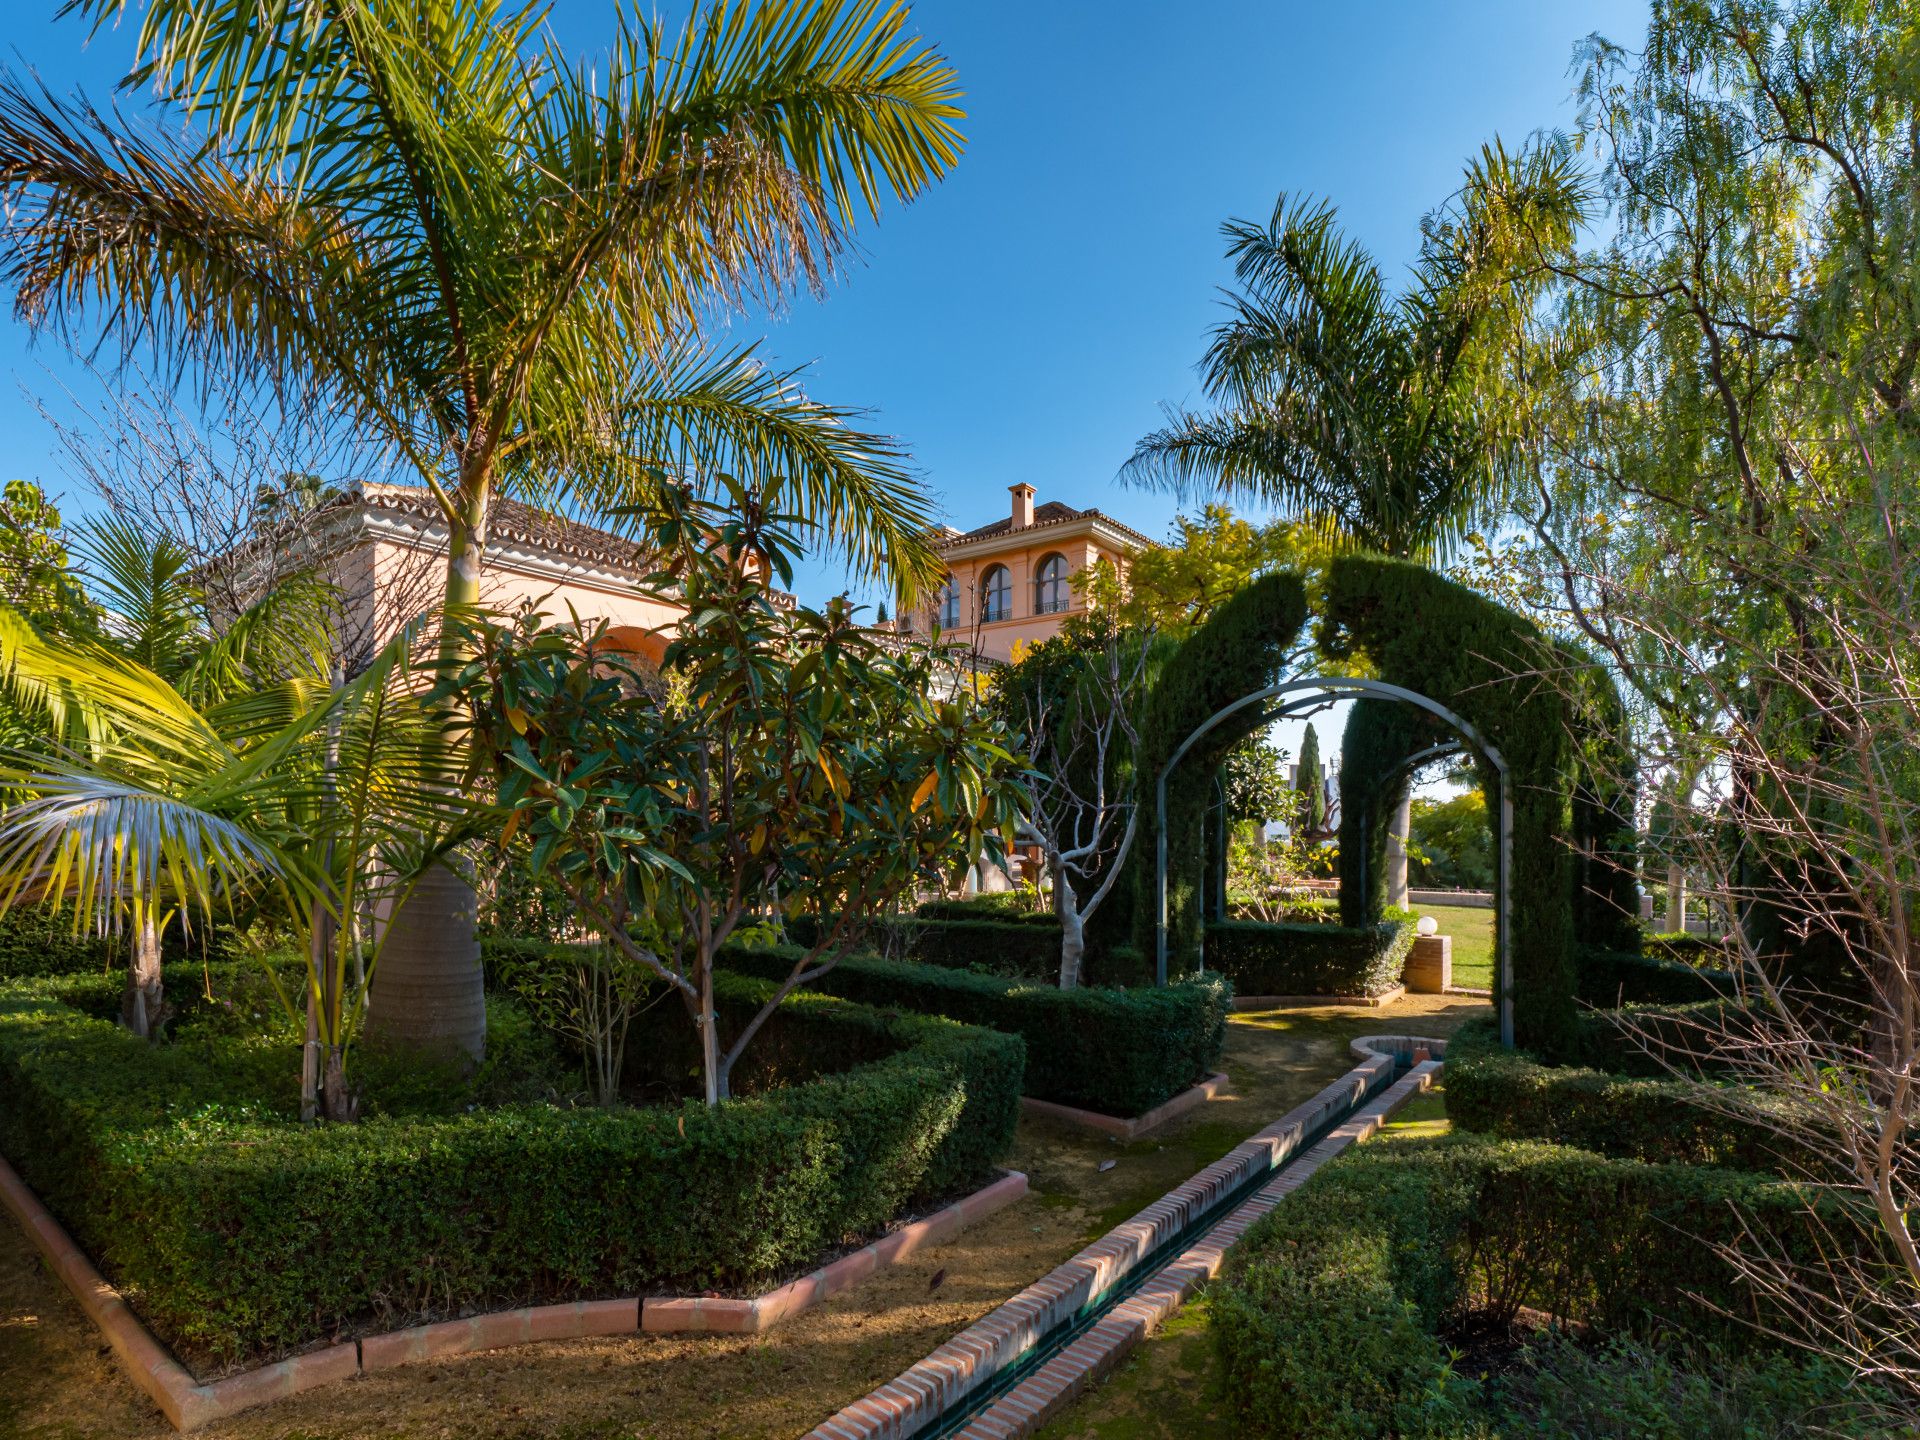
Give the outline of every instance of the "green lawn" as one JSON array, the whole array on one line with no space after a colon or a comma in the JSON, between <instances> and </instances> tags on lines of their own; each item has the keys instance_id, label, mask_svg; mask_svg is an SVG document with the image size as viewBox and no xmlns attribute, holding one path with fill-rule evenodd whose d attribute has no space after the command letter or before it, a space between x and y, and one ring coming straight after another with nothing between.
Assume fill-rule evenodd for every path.
<instances>
[{"instance_id":1,"label":"green lawn","mask_svg":"<svg viewBox=\"0 0 1920 1440\"><path fill-rule=\"evenodd\" d=\"M1431 916L1439 922L1440 933L1452 938L1452 974L1454 986L1491 990L1493 983L1493 927L1494 911L1490 908L1443 906L1417 906L1414 913L1419 916Z\"/></svg>"}]
</instances>

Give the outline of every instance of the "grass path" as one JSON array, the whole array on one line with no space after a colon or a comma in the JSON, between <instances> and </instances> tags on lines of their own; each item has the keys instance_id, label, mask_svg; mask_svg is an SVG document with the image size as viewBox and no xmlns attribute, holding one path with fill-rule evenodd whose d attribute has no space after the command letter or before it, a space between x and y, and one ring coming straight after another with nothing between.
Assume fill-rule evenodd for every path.
<instances>
[{"instance_id":1,"label":"grass path","mask_svg":"<svg viewBox=\"0 0 1920 1440\"><path fill-rule=\"evenodd\" d=\"M1029 1174L1034 1192L1026 1200L761 1338L621 1336L448 1358L325 1388L198 1432L215 1440L407 1440L483 1436L525 1440L788 1440L891 1377L1114 1224L1123 1220L1348 1069L1350 1038L1382 1029L1446 1033L1485 1005L1462 997L1411 997L1392 1007L1267 1012L1234 1017L1223 1064L1230 1089L1157 1137L1124 1146L1049 1122L1023 1121L1009 1164ZM157 1411L123 1379L101 1341L13 1225L0 1221L0 1433L9 1440L162 1439L172 1434ZM1190 1315L1165 1331L1145 1378L1179 1391L1184 1372L1207 1355L1205 1329ZM1065 1430L1059 1434L1208 1434L1201 1430ZM1118 1379L1089 1401L1127 1393ZM1157 1411L1162 1399L1152 1390L1141 1405Z\"/></svg>"}]
</instances>

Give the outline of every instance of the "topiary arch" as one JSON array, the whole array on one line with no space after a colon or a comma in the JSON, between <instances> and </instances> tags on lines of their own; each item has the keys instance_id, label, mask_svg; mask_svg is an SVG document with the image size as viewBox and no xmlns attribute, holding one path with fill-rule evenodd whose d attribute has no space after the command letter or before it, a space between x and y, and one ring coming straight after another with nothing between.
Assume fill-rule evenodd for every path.
<instances>
[{"instance_id":1,"label":"topiary arch","mask_svg":"<svg viewBox=\"0 0 1920 1440\"><path fill-rule=\"evenodd\" d=\"M1520 1044L1550 1053L1568 1053L1575 1035L1575 942L1638 950L1631 791L1593 789L1587 775L1626 775L1616 756L1580 755L1581 749L1617 748L1624 722L1611 681L1589 656L1549 640L1531 622L1451 580L1413 563L1372 556L1344 556L1331 565L1318 645L1334 664L1366 660L1384 680L1442 699L1498 746L1509 767L1513 822L1510 935L1515 1033ZM1343 742L1341 864L1343 919L1356 924L1378 917L1384 903L1385 873L1380 861L1391 807L1383 803L1375 777L1395 775L1407 758L1440 738L1435 728L1401 706L1357 702Z\"/></svg>"},{"instance_id":2,"label":"topiary arch","mask_svg":"<svg viewBox=\"0 0 1920 1440\"><path fill-rule=\"evenodd\" d=\"M1512 805L1509 933L1501 937L1512 968L1512 1025L1519 1044L1564 1054L1575 1027L1573 948L1576 937L1615 948L1636 948L1631 793L1577 793L1576 747L1601 744L1611 724L1593 725L1593 708L1619 710L1609 680L1585 657L1550 642L1526 619L1419 565L1370 556L1345 556L1331 565L1319 648L1335 664L1366 661L1382 682L1429 699L1463 723L1486 784L1496 780L1486 752L1497 751L1509 773L1506 794ZM1139 753L1141 823L1134 855L1134 943L1150 955L1158 910L1155 886L1156 782L1182 744L1220 711L1266 688L1279 672L1306 612L1304 591L1295 578L1278 574L1255 583L1201 627L1164 665L1146 706ZM1355 702L1343 760L1343 915L1351 924L1378 917L1385 888L1379 852L1390 815L1374 791L1452 731L1439 717L1397 701L1367 698ZM1167 922L1170 953L1191 968L1202 956L1201 891L1208 864L1204 819L1215 771L1230 746L1274 718L1268 706L1252 703L1208 731L1167 778ZM1577 678L1593 704L1569 706L1562 685L1539 678L1548 664Z\"/></svg>"}]
</instances>

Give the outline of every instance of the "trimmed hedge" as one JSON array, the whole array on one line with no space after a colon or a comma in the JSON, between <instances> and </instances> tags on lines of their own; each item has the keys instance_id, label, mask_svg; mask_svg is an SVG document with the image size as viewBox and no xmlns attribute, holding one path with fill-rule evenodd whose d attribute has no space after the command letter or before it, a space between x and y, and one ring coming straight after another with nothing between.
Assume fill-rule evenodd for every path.
<instances>
[{"instance_id":1,"label":"trimmed hedge","mask_svg":"<svg viewBox=\"0 0 1920 1440\"><path fill-rule=\"evenodd\" d=\"M1004 923L1049 926L1058 931L1059 917L1048 910L1023 908L1024 898L1012 892L978 895L964 899L931 901L917 907L914 915L923 920L956 920L963 921L984 920Z\"/></svg>"},{"instance_id":2,"label":"trimmed hedge","mask_svg":"<svg viewBox=\"0 0 1920 1440\"><path fill-rule=\"evenodd\" d=\"M1222 1363L1225 1393L1245 1435L1350 1440L1396 1435L1470 1433L1473 1385L1450 1372L1444 1329L1463 1320L1476 1299L1501 1321L1528 1305L1612 1336L1660 1335L1754 1346L1764 1338L1741 1322L1756 1317L1756 1301L1712 1248L1751 1224L1792 1261L1811 1261L1847 1224L1823 1236L1818 1220L1837 1221L1844 1202L1786 1182L1733 1171L1608 1159L1567 1147L1458 1136L1370 1143L1328 1165L1247 1233L1209 1296L1210 1329ZM1447 1090L1454 1099L1452 1053Z\"/></svg>"},{"instance_id":3,"label":"trimmed hedge","mask_svg":"<svg viewBox=\"0 0 1920 1440\"><path fill-rule=\"evenodd\" d=\"M1321 923L1276 924L1248 921L1214 921L1207 925L1205 955L1207 967L1228 977L1238 994L1260 996L1324 995L1333 996L1374 996L1400 985L1406 959L1417 933L1414 923L1392 920L1359 929Z\"/></svg>"},{"instance_id":4,"label":"trimmed hedge","mask_svg":"<svg viewBox=\"0 0 1920 1440\"><path fill-rule=\"evenodd\" d=\"M72 909L59 912L23 904L0 915L0 982L49 976L100 974L124 975L130 941L126 935L98 935L84 925L76 934ZM180 967L242 959L232 929L224 924L195 929L191 936L183 936L177 924L169 926L162 935L162 964Z\"/></svg>"},{"instance_id":5,"label":"trimmed hedge","mask_svg":"<svg viewBox=\"0 0 1920 1440\"><path fill-rule=\"evenodd\" d=\"M1683 1005L1738 994L1738 977L1731 971L1701 967L1651 954L1634 954L1582 946L1576 950L1576 993L1583 1003L1604 1009L1636 1004Z\"/></svg>"},{"instance_id":6,"label":"trimmed hedge","mask_svg":"<svg viewBox=\"0 0 1920 1440\"><path fill-rule=\"evenodd\" d=\"M1061 932L1058 917L1050 914L1010 915L997 919L929 918L923 913L881 922L856 939L856 943L931 965L1036 982L1055 983L1060 969ZM1132 986L1152 983L1151 967L1140 952L1122 944L1099 950L1090 945L1082 960L1082 984L1090 986ZM787 935L797 944L810 945L818 932L818 920L807 915L786 921ZM941 902L943 911L962 902Z\"/></svg>"},{"instance_id":7,"label":"trimmed hedge","mask_svg":"<svg viewBox=\"0 0 1920 1440\"><path fill-rule=\"evenodd\" d=\"M1571 1145L1608 1155L1647 1161L1726 1166L1746 1170L1779 1170L1779 1141L1760 1119L1747 1120L1702 1107L1703 1083L1684 1079L1631 1076L1579 1065L1554 1066L1527 1052L1502 1049L1494 1021L1479 1017L1462 1025L1448 1044L1446 1081L1448 1114L1463 1129L1506 1138L1532 1138ZM1613 1027L1596 1018L1588 1050L1592 1058L1612 1062L1623 1059L1626 1042ZM1743 1090L1742 1103L1758 1103Z\"/></svg>"},{"instance_id":8,"label":"trimmed hedge","mask_svg":"<svg viewBox=\"0 0 1920 1440\"><path fill-rule=\"evenodd\" d=\"M1025 1094L1037 1098L1123 1117L1137 1116L1173 1097L1210 1071L1222 1051L1232 990L1213 976L1156 988L1126 989L1083 987L1071 991L922 964L855 955L843 960L813 984L819 990L872 1005L939 1014L1023 1037L1026 1051ZM766 950L728 949L722 962L733 970L768 978L788 975L798 952L789 946Z\"/></svg>"},{"instance_id":9,"label":"trimmed hedge","mask_svg":"<svg viewBox=\"0 0 1920 1440\"><path fill-rule=\"evenodd\" d=\"M523 1103L446 1118L374 1118L355 1125L299 1127L260 1080L259 1054L293 1077L293 1053L234 1039L153 1047L70 1006L12 989L0 998L0 1147L106 1273L135 1294L143 1316L171 1345L218 1363L282 1351L360 1327L383 1328L458 1311L598 1295L684 1290L763 1281L922 1202L986 1178L1016 1125L1023 1047L1017 1038L928 1016L878 1014L843 1001L808 995L781 1007L772 1044L813 1051L891 1049L883 1059L711 1111L696 1102L647 1110L569 1109ZM765 984L727 976L718 990L730 1010L759 1004ZM647 1013L668 1034L687 1025L679 1006L660 1004Z\"/></svg>"}]
</instances>

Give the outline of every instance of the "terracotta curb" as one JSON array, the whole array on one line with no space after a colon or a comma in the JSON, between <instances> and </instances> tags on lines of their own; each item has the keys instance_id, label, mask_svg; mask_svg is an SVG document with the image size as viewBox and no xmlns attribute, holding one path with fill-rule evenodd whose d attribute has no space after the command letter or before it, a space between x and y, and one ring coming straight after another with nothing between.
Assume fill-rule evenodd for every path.
<instances>
[{"instance_id":1,"label":"terracotta curb","mask_svg":"<svg viewBox=\"0 0 1920 1440\"><path fill-rule=\"evenodd\" d=\"M1231 1003L1232 1010L1236 1012L1261 1009L1354 1006L1377 1008L1394 1003L1406 995L1407 987L1402 983L1376 995L1327 995L1237 996Z\"/></svg>"},{"instance_id":2,"label":"terracotta curb","mask_svg":"<svg viewBox=\"0 0 1920 1440\"><path fill-rule=\"evenodd\" d=\"M1018 1171L1009 1174L925 1219L912 1223L801 1278L751 1300L719 1298L647 1298L641 1303L640 1328L649 1333L701 1332L735 1334L758 1333L842 1291L923 1248L944 1242L968 1225L1021 1199L1028 1193L1028 1178Z\"/></svg>"},{"instance_id":3,"label":"terracotta curb","mask_svg":"<svg viewBox=\"0 0 1920 1440\"><path fill-rule=\"evenodd\" d=\"M968 1196L806 1276L751 1300L630 1298L525 1307L387 1332L337 1344L208 1383L197 1382L136 1317L121 1294L105 1280L4 1157L0 1157L0 1198L48 1264L110 1344L132 1383L152 1398L171 1424L183 1432L322 1385L423 1360L531 1343L650 1331L702 1330L719 1333L758 1333L926 1246L943 1242L971 1223L1010 1204L1027 1194L1027 1176L1013 1171Z\"/></svg>"},{"instance_id":4,"label":"terracotta curb","mask_svg":"<svg viewBox=\"0 0 1920 1440\"><path fill-rule=\"evenodd\" d=\"M1188 1112L1212 1098L1230 1082L1225 1072L1214 1072L1198 1083L1140 1116L1129 1119L1023 1096L1021 1102L1023 1112L1057 1120L1103 1133L1123 1141L1131 1141Z\"/></svg>"},{"instance_id":5,"label":"terracotta curb","mask_svg":"<svg viewBox=\"0 0 1920 1440\"><path fill-rule=\"evenodd\" d=\"M890 1382L817 1426L805 1440L864 1440L911 1435L1033 1348L1040 1338L1142 1264L1193 1219L1249 1178L1300 1152L1307 1136L1336 1115L1355 1107L1395 1068L1391 1054L1368 1053L1346 1074L1121 1225L961 1332ZM1114 1323L1120 1307L1089 1335ZM1062 1354L1073 1354L1086 1337Z\"/></svg>"}]
</instances>

